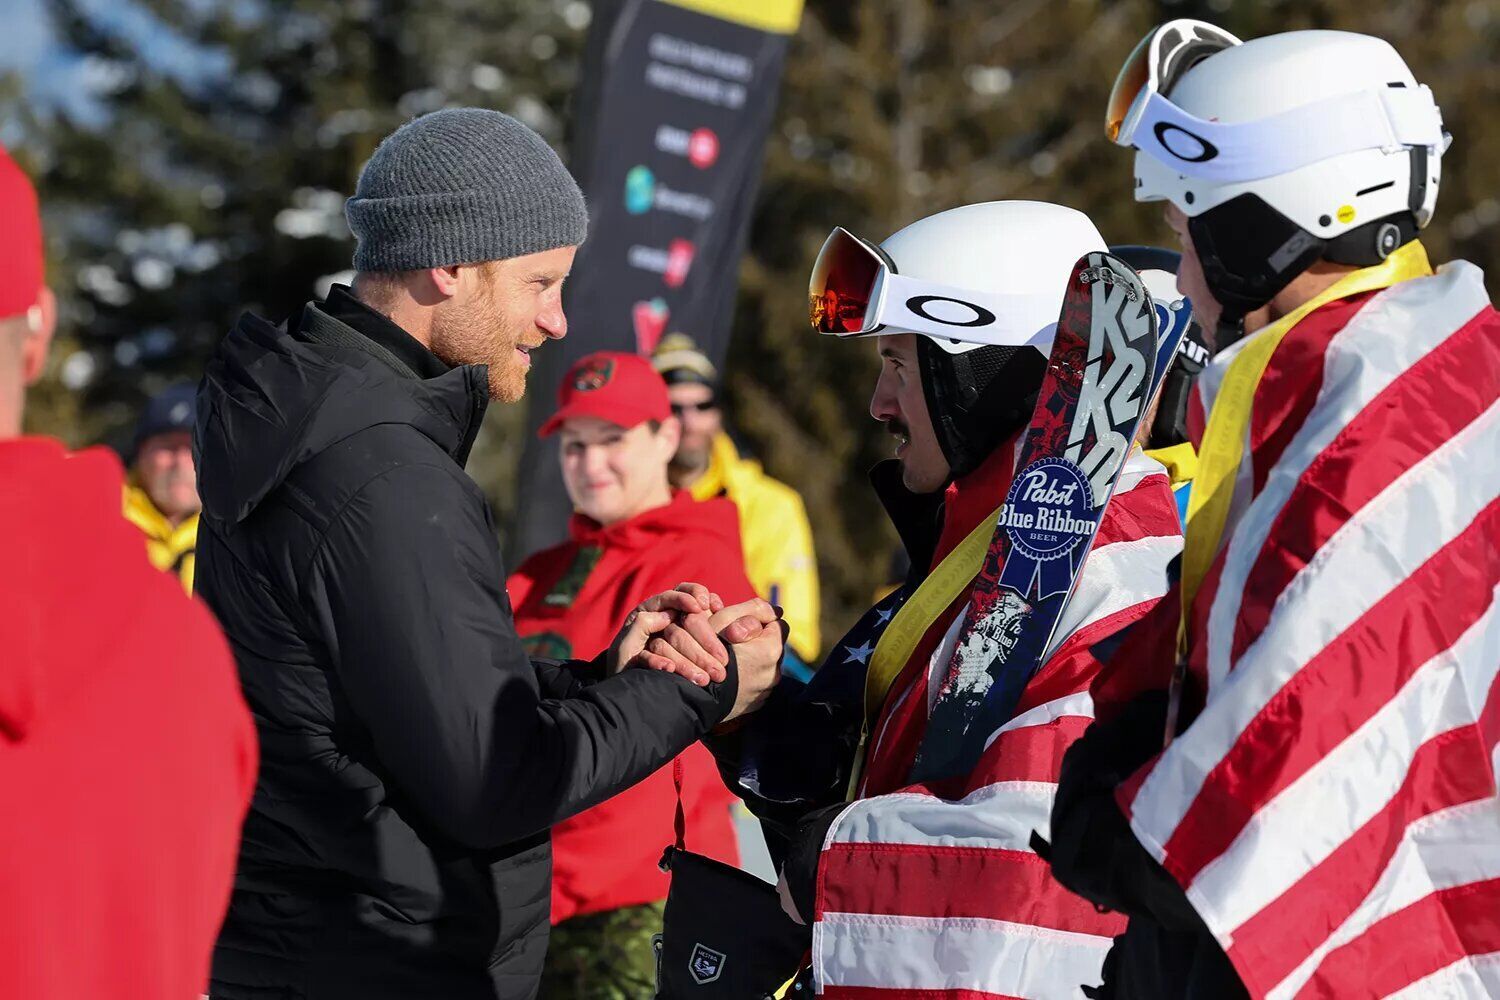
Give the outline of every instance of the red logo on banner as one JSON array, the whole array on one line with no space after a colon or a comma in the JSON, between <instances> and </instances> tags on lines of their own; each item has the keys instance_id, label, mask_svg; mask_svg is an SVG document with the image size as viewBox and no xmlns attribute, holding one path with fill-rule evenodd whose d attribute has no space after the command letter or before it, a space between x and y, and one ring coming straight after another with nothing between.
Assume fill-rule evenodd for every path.
<instances>
[{"instance_id":1,"label":"red logo on banner","mask_svg":"<svg viewBox=\"0 0 1500 1000\"><path fill-rule=\"evenodd\" d=\"M666 286L674 288L681 287L685 281L692 264L695 253L695 243L685 239L673 239L669 245L667 262L664 278Z\"/></svg>"},{"instance_id":2,"label":"red logo on banner","mask_svg":"<svg viewBox=\"0 0 1500 1000\"><path fill-rule=\"evenodd\" d=\"M648 301L639 301L634 304L632 312L637 351L640 355L650 355L655 349L662 337L669 318L669 310L664 300L659 297Z\"/></svg>"},{"instance_id":3,"label":"red logo on banner","mask_svg":"<svg viewBox=\"0 0 1500 1000\"><path fill-rule=\"evenodd\" d=\"M719 141L717 135L710 129L706 127L700 127L691 134L688 147L688 158L693 165L700 169L707 169L717 160L719 153Z\"/></svg>"}]
</instances>

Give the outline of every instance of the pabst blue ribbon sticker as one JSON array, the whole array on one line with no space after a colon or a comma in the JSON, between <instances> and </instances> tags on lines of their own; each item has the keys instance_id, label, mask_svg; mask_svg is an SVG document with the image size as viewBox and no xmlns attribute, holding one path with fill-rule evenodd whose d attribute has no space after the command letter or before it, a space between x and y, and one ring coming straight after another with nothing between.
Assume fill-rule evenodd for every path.
<instances>
[{"instance_id":1,"label":"pabst blue ribbon sticker","mask_svg":"<svg viewBox=\"0 0 1500 1000\"><path fill-rule=\"evenodd\" d=\"M1019 472L1011 486L1000 519L1012 544L998 583L1024 596L1035 591L1037 601L1070 590L1078 551L1094 531L1094 504L1088 479L1076 464L1058 456L1038 460Z\"/></svg>"}]
</instances>

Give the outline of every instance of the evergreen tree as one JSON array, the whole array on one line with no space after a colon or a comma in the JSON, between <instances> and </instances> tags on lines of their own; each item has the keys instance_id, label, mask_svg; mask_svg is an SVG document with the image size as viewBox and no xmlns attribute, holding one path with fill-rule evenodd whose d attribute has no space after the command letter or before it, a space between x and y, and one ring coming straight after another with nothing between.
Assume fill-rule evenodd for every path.
<instances>
[{"instance_id":1,"label":"evergreen tree","mask_svg":"<svg viewBox=\"0 0 1500 1000\"><path fill-rule=\"evenodd\" d=\"M1109 241L1172 244L1158 205L1136 204L1129 194L1133 155L1103 140L1103 109L1117 69L1150 25L1179 16L1209 19L1246 38L1300 28L1337 28L1389 37L1434 92L1456 141L1445 157L1437 220L1422 236L1436 262L1462 256L1500 281L1500 204L1495 191L1500 133L1492 112L1500 98L1500 11L1493 4L1463 0L1371 6L1354 0L1147 3L1140 0L943 0L853 3L811 0L793 42L749 250L741 270L741 302L727 368L731 419L772 472L804 492L814 529L824 590L825 632L835 638L867 604L897 542L865 482L868 466L890 453L890 439L866 414L877 368L874 349L809 333L803 292L813 257L832 226L841 225L876 241L924 215L972 201L1021 198L1058 202L1087 212Z\"/></svg>"},{"instance_id":2,"label":"evergreen tree","mask_svg":"<svg viewBox=\"0 0 1500 1000\"><path fill-rule=\"evenodd\" d=\"M65 306L54 380L34 400L33 424L79 443L102 438L123 445L142 400L173 380L197 378L210 351L244 309L280 322L350 266L353 243L343 219L343 203L376 143L409 117L444 106L470 104L507 110L558 143L590 7L579 0L378 0L126 0L108 7L79 0L46 0L61 43L93 66L91 98L25 114L22 145L39 180L53 258L49 278ZM481 469L503 468L507 435L490 433L478 448ZM495 421L516 422L513 409L496 407ZM505 476L489 476L503 500ZM62 391L63 374L79 391Z\"/></svg>"},{"instance_id":3,"label":"evergreen tree","mask_svg":"<svg viewBox=\"0 0 1500 1000\"><path fill-rule=\"evenodd\" d=\"M176 378L195 378L213 345L243 308L280 320L316 293L317 279L347 269L353 245L342 222L342 203L376 141L413 114L450 104L479 104L515 113L561 146L592 7L581 0L378 0L48 0L59 36L89 62L96 91L87 107L36 110L0 86L0 115L22 138L15 151L40 180L51 250L49 276L66 309L52 380L33 396L33 426L79 442L125 434L143 396ZM810 0L792 45L741 280L741 297L726 371L730 419L773 474L803 491L813 523L825 590L825 632L836 637L882 578L895 540L866 483L867 468L890 451L889 439L866 413L877 367L873 348L816 336L807 328L805 286L813 255L834 224L878 240L921 216L966 202L1010 197L1057 201L1086 211L1112 241L1157 242L1169 239L1157 208L1129 198L1130 154L1103 141L1102 110L1116 68L1149 25L1171 17L1204 16L1246 37L1303 27L1337 27L1390 37L1435 92L1456 142L1445 158L1438 221L1423 237L1436 261L1460 255L1500 275L1500 203L1494 190L1500 135L1492 113L1500 98L1500 12L1481 0L1372 5L1354 0L1150 3L1142 0ZM469 467L509 518L523 415L517 407L496 407ZM552 386L533 386L531 396L547 406Z\"/></svg>"}]
</instances>

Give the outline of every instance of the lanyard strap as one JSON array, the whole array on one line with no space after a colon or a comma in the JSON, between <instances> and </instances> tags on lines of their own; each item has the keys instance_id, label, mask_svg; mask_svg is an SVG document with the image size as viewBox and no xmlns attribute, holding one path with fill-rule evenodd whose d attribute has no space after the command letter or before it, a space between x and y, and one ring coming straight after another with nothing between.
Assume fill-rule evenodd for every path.
<instances>
[{"instance_id":1,"label":"lanyard strap","mask_svg":"<svg viewBox=\"0 0 1500 1000\"><path fill-rule=\"evenodd\" d=\"M879 638L866 673L864 719L848 792L850 802L855 798L863 775L869 733L895 680L909 660L918 643L953 600L968 587L979 572L1000 515L1000 507L982 520L939 564L922 582L896 613Z\"/></svg>"},{"instance_id":2,"label":"lanyard strap","mask_svg":"<svg viewBox=\"0 0 1500 1000\"><path fill-rule=\"evenodd\" d=\"M676 796L674 820L675 846L678 851L685 851L685 837L686 829L685 812L683 798L684 768L682 754L672 760L672 777Z\"/></svg>"},{"instance_id":3,"label":"lanyard strap","mask_svg":"<svg viewBox=\"0 0 1500 1000\"><path fill-rule=\"evenodd\" d=\"M1001 510L997 509L984 519L940 562L896 613L877 642L866 677L865 692L865 722L867 728L872 725L891 687L917 645L939 616L978 574Z\"/></svg>"},{"instance_id":4,"label":"lanyard strap","mask_svg":"<svg viewBox=\"0 0 1500 1000\"><path fill-rule=\"evenodd\" d=\"M1381 264L1351 272L1322 292L1253 336L1231 362L1212 405L1199 454L1198 468L1190 496L1182 570L1182 617L1178 638L1179 657L1187 656L1187 625L1194 600L1218 552L1230 509L1236 477L1244 455L1255 392L1276 348L1293 328L1310 313L1328 303L1433 273L1426 253L1419 241L1412 241L1392 253Z\"/></svg>"}]
</instances>

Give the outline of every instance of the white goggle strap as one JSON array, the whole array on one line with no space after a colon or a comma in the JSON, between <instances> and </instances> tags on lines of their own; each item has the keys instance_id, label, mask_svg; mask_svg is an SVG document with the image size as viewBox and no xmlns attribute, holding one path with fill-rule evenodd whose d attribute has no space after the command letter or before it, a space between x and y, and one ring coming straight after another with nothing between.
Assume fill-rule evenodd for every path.
<instances>
[{"instance_id":1,"label":"white goggle strap","mask_svg":"<svg viewBox=\"0 0 1500 1000\"><path fill-rule=\"evenodd\" d=\"M874 332L914 332L927 335L943 343L1016 347L1037 345L1039 338L1045 341L1044 350L1051 345L1050 328L1055 327L1059 306L1058 295L1042 293L987 293L935 283L886 271L880 277L873 316L880 328Z\"/></svg>"},{"instance_id":2,"label":"white goggle strap","mask_svg":"<svg viewBox=\"0 0 1500 1000\"><path fill-rule=\"evenodd\" d=\"M1242 123L1223 123L1198 119L1155 91L1149 94L1126 142L1184 175L1218 183L1244 182L1282 174L1337 155L1368 149L1396 152L1408 146L1437 146L1440 152L1444 141L1440 113L1427 86L1357 91L1305 105L1274 116Z\"/></svg>"}]
</instances>

